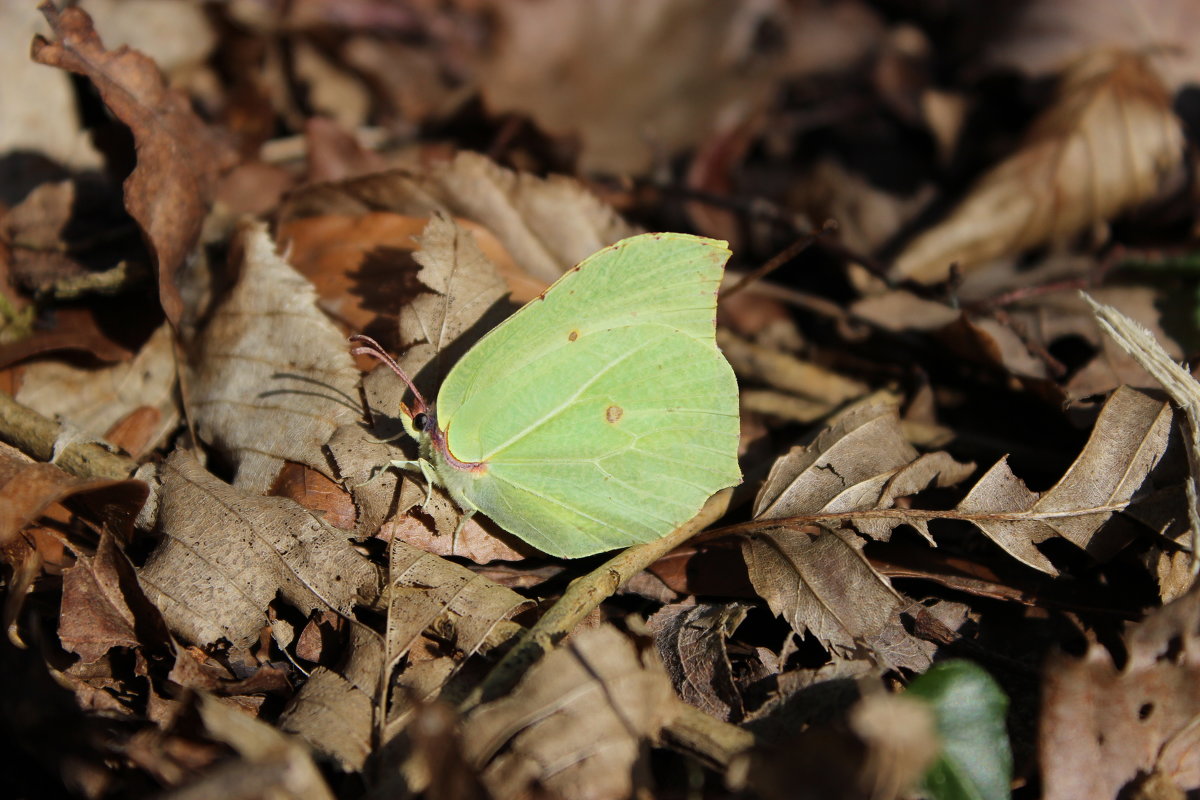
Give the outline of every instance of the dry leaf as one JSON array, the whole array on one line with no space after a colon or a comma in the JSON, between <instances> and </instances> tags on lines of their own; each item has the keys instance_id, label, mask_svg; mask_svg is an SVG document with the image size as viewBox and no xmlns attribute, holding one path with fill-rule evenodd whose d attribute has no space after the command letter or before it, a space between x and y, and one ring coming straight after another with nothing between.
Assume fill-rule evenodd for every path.
<instances>
[{"instance_id":1,"label":"dry leaf","mask_svg":"<svg viewBox=\"0 0 1200 800\"><path fill-rule=\"evenodd\" d=\"M494 266L480 249L472 235L449 219L435 213L419 238L420 249L413 256L421 267L416 277L424 290L400 314L400 365L430 400L434 398L443 378L479 337L507 317L514 309L506 301L507 291Z\"/></svg>"},{"instance_id":2,"label":"dry leaf","mask_svg":"<svg viewBox=\"0 0 1200 800\"><path fill-rule=\"evenodd\" d=\"M1126 387L1120 387L1106 403L1082 452L1054 487L1042 494L1029 490L1002 459L981 478L955 509L1017 560L1046 573L1057 574L1057 570L1035 545L1053 537L1062 537L1103 561L1127 543L1128 533L1104 524L1130 504L1136 493L1143 491L1149 474L1165 450L1171 430L1171 406Z\"/></svg>"},{"instance_id":3,"label":"dry leaf","mask_svg":"<svg viewBox=\"0 0 1200 800\"><path fill-rule=\"evenodd\" d=\"M892 276L930 283L945 280L953 263L966 272L991 259L1019 254L1027 249L1078 234L1155 196L1181 159L1183 138L1180 123L1171 110L1171 100L1157 75L1142 56L1118 51L1101 51L1079 60L1063 76L1056 101L1033 125L1020 149L981 178L948 218L915 239L895 260Z\"/></svg>"},{"instance_id":4,"label":"dry leaf","mask_svg":"<svg viewBox=\"0 0 1200 800\"><path fill-rule=\"evenodd\" d=\"M322 448L339 425L360 418L357 390L358 377L344 337L317 308L314 289L277 254L264 226L255 224L245 228L242 237L244 253L241 278L231 294L217 308L200 338L190 401L200 436L231 455L238 467L235 485L254 493L268 490L284 460L296 461L334 478Z\"/></svg>"},{"instance_id":5,"label":"dry leaf","mask_svg":"<svg viewBox=\"0 0 1200 800\"><path fill-rule=\"evenodd\" d=\"M1016 7L1016 19L1004 27L1003 36L993 43L987 54L987 62L1039 77L1056 72L1083 53L1100 48L1120 47L1128 51L1142 53L1153 59L1155 67L1173 94L1195 83L1200 72L1200 53L1195 45L1200 35L1200 7L1190 0L1139 0L1135 3L1122 2L1097 4L1091 0L1035 0Z\"/></svg>"},{"instance_id":6,"label":"dry leaf","mask_svg":"<svg viewBox=\"0 0 1200 800\"><path fill-rule=\"evenodd\" d=\"M680 603L665 606L649 618L647 622L676 691L684 701L723 721L739 722L745 713L740 691L736 684L725 643L745 617L749 607L743 604L690 604Z\"/></svg>"},{"instance_id":7,"label":"dry leaf","mask_svg":"<svg viewBox=\"0 0 1200 800\"><path fill-rule=\"evenodd\" d=\"M125 184L125 205L145 235L158 274L160 300L169 320L177 324L186 313L177 283L177 273L185 266L199 240L202 225L220 173L234 164L237 155L231 146L193 112L185 95L166 86L154 62L139 52L125 48L106 51L86 12L73 6L59 12L49 1L40 6L59 41L51 42L36 36L31 53L35 61L87 76L114 115L130 128L137 147L138 165Z\"/></svg>"},{"instance_id":8,"label":"dry leaf","mask_svg":"<svg viewBox=\"0 0 1200 800\"><path fill-rule=\"evenodd\" d=\"M388 615L385 637L387 670L391 673L423 633L445 643L455 656L439 658L418 674L411 666L393 684L408 690L397 695L388 716L388 725L394 730L400 716L406 717L414 702L430 701L463 663L480 648L496 626L533 603L519 594L463 567L398 541L391 543Z\"/></svg>"},{"instance_id":9,"label":"dry leaf","mask_svg":"<svg viewBox=\"0 0 1200 800\"><path fill-rule=\"evenodd\" d=\"M113 427L140 408L157 412L148 430L140 436L142 446L129 452L136 458L157 445L178 424L179 414L175 396L176 367L173 332L165 323L149 339L133 359L100 369L84 369L64 361L42 361L26 366L15 400L46 415L60 417L90 437L105 437Z\"/></svg>"},{"instance_id":10,"label":"dry leaf","mask_svg":"<svg viewBox=\"0 0 1200 800\"><path fill-rule=\"evenodd\" d=\"M376 727L381 723L377 710L382 706L386 685L383 681L385 658L383 638L366 626L352 621L345 656L338 669L320 666L313 670L280 717L280 730L300 736L316 751L334 760L346 771L360 771L374 748Z\"/></svg>"},{"instance_id":11,"label":"dry leaf","mask_svg":"<svg viewBox=\"0 0 1200 800\"><path fill-rule=\"evenodd\" d=\"M886 662L889 650L904 663L920 657L921 648L905 648L906 633L896 627L902 602L887 579L872 568L862 553L863 541L852 531L795 523L766 528L743 543L743 553L754 588L777 615L783 616L797 633L812 632L822 643L840 653L850 653L867 641ZM806 448L796 448L775 463L755 502L755 522L805 516L835 522L841 517L854 518L854 511L890 509L897 498L915 493L931 484L951 485L969 474L974 465L960 464L943 452L920 456L904 438L893 406L866 406L850 411ZM886 539L894 526L871 519L858 519L857 527L875 538ZM914 521L913 525L929 539L926 523Z\"/></svg>"},{"instance_id":12,"label":"dry leaf","mask_svg":"<svg viewBox=\"0 0 1200 800\"><path fill-rule=\"evenodd\" d=\"M389 211L411 216L426 216L438 212L450 217L472 220L498 239L526 279L509 278L523 287L514 298L521 301L529 300L568 269L601 248L638 232L578 181L567 176L540 177L503 168L478 153L461 152L451 162L434 165L417 174L396 171L302 189L293 195L280 213L284 221L326 214L357 216L376 211Z\"/></svg>"},{"instance_id":13,"label":"dry leaf","mask_svg":"<svg viewBox=\"0 0 1200 800\"><path fill-rule=\"evenodd\" d=\"M147 488L141 481L120 481L103 478L80 478L69 474L53 464L35 462L7 444L0 444L0 496L5 500L0 505L0 544L9 542L56 504L74 498L80 509L88 511L88 516L106 523L123 538L128 536L136 513L146 498Z\"/></svg>"},{"instance_id":14,"label":"dry leaf","mask_svg":"<svg viewBox=\"0 0 1200 800\"><path fill-rule=\"evenodd\" d=\"M38 33L45 30L44 21L33 3L2 3L0 7L0 74L5 75L5 91L0 93L0 119L9 120L9 124L0 125L0 153L37 152L69 169L94 170L102 166L103 158L80 123L81 110L69 76L59 71L45 68L29 58L29 41ZM5 204L16 203L31 185L27 181L14 181L10 178L0 195Z\"/></svg>"},{"instance_id":15,"label":"dry leaf","mask_svg":"<svg viewBox=\"0 0 1200 800\"><path fill-rule=\"evenodd\" d=\"M171 796L214 797L231 798L270 797L282 800L333 800L333 795L307 749L266 723L234 709L207 693L198 693L196 701L196 709L207 733L214 740L229 744L241 758L207 771L199 778L189 782L185 792L176 792Z\"/></svg>"},{"instance_id":16,"label":"dry leaf","mask_svg":"<svg viewBox=\"0 0 1200 800\"><path fill-rule=\"evenodd\" d=\"M481 769L484 782L495 798L516 798L541 786L560 797L593 800L625 798L635 793L637 771L646 740L654 738L672 715L675 701L670 683L658 660L609 625L578 633L535 665L509 695L477 708L463 724L464 749L474 768Z\"/></svg>"},{"instance_id":17,"label":"dry leaf","mask_svg":"<svg viewBox=\"0 0 1200 800\"><path fill-rule=\"evenodd\" d=\"M76 564L63 573L63 589L58 634L65 650L78 654L84 664L96 661L114 647L136 648L157 639L165 643L169 638L160 618L150 619L135 612L128 595L136 592L138 596L131 601L141 610L145 601L140 592L132 566L125 555L119 551L112 535L103 534L94 556L78 554ZM153 629L156 636L146 636Z\"/></svg>"},{"instance_id":18,"label":"dry leaf","mask_svg":"<svg viewBox=\"0 0 1200 800\"><path fill-rule=\"evenodd\" d=\"M1180 796L1200 787L1200 690L1200 591L1194 588L1186 596L1158 610L1124 634L1125 662L1119 666L1103 646L1093 641L1081 658L1059 653L1046 665L1039 738L1043 790L1046 800L1123 797L1133 783L1151 774L1163 777L1175 790L1166 796Z\"/></svg>"},{"instance_id":19,"label":"dry leaf","mask_svg":"<svg viewBox=\"0 0 1200 800\"><path fill-rule=\"evenodd\" d=\"M466 659L480 649L497 624L528 605L527 599L460 566L398 542L392 542L386 630L383 636L354 622L345 658L337 668L318 667L299 691L280 722L283 729L301 735L317 749L339 761L346 769L360 769L377 744L389 741L411 723L410 713L424 702L435 697ZM409 655L423 633L445 643L454 654L428 662Z\"/></svg>"},{"instance_id":20,"label":"dry leaf","mask_svg":"<svg viewBox=\"0 0 1200 800\"><path fill-rule=\"evenodd\" d=\"M278 595L307 615L312 610L333 610L347 615L356 603L370 604L378 594L380 578L376 567L350 545L345 534L327 525L290 500L247 494L216 479L184 451L176 451L162 467L159 518L163 539L138 573L147 596L159 607L174 632L190 643L205 645L223 638L238 647L254 642L267 621L267 607Z\"/></svg>"}]
</instances>

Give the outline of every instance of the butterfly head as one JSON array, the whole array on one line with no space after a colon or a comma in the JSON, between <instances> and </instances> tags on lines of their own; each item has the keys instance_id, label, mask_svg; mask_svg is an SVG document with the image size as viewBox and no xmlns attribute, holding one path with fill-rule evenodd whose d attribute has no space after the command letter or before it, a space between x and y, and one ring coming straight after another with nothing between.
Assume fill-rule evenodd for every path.
<instances>
[{"instance_id":1,"label":"butterfly head","mask_svg":"<svg viewBox=\"0 0 1200 800\"><path fill-rule=\"evenodd\" d=\"M368 355L384 363L402 379L413 394L414 400L412 407L402 402L400 406L402 423L407 433L418 442L424 441L437 431L436 416L431 405L425 399L408 376L376 340L366 335L358 334L350 337L350 341L361 344L351 349L351 353L357 355Z\"/></svg>"}]
</instances>

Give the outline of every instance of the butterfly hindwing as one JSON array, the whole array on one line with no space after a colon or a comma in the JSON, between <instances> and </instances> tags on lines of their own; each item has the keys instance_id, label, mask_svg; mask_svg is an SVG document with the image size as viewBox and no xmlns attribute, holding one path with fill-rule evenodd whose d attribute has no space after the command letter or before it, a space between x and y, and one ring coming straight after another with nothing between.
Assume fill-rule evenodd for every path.
<instances>
[{"instance_id":1,"label":"butterfly hindwing","mask_svg":"<svg viewBox=\"0 0 1200 800\"><path fill-rule=\"evenodd\" d=\"M479 341L452 370L439 394L437 408L450 452L459 460L488 465L462 488L470 502L509 531L550 554L574 557L657 539L694 515L712 492L737 483L738 399L735 376L714 342L715 297L728 253L720 242L679 234L653 234L631 238L594 255Z\"/></svg>"}]
</instances>

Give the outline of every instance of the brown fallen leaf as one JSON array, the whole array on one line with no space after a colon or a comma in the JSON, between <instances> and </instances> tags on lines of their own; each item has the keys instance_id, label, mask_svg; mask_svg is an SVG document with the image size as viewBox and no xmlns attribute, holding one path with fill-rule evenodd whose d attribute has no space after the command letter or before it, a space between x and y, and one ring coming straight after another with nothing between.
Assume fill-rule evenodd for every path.
<instances>
[{"instance_id":1,"label":"brown fallen leaf","mask_svg":"<svg viewBox=\"0 0 1200 800\"><path fill-rule=\"evenodd\" d=\"M301 735L317 749L349 768L360 769L370 753L406 729L413 711L434 698L466 660L483 647L497 625L530 604L524 597L458 565L394 540L390 548L387 621L383 637L358 623L352 623L344 658L336 667L318 667L294 698L280 723L284 730ZM423 634L445 643L451 654L434 660L423 660L414 653Z\"/></svg>"},{"instance_id":2,"label":"brown fallen leaf","mask_svg":"<svg viewBox=\"0 0 1200 800\"><path fill-rule=\"evenodd\" d=\"M676 691L684 701L723 721L739 723L745 711L740 691L736 684L725 643L745 617L749 607L743 604L691 604L679 603L665 606L648 619L647 623Z\"/></svg>"},{"instance_id":3,"label":"brown fallen leaf","mask_svg":"<svg viewBox=\"0 0 1200 800\"><path fill-rule=\"evenodd\" d=\"M0 544L7 543L57 503L71 500L94 520L109 525L120 537L128 537L133 520L146 497L146 485L136 480L122 481L104 478L79 478L52 464L35 462L8 445L0 443L0 494L5 502L0 505Z\"/></svg>"},{"instance_id":4,"label":"brown fallen leaf","mask_svg":"<svg viewBox=\"0 0 1200 800\"><path fill-rule=\"evenodd\" d=\"M951 263L966 272L992 259L1017 255L1027 249L1078 234L1155 196L1164 186L1166 178L1180 163L1183 139L1179 120L1171 111L1171 99L1157 74L1144 57L1130 52L1102 50L1077 60L1063 75L1055 102L1035 121L1020 149L980 178L950 216L913 240L895 260L891 276L930 284L947 279Z\"/></svg>"},{"instance_id":5,"label":"brown fallen leaf","mask_svg":"<svg viewBox=\"0 0 1200 800\"><path fill-rule=\"evenodd\" d=\"M915 657L919 666L924 648L906 648L902 642L908 637L898 626L902 600L885 577L876 571L862 553L864 542L854 531L830 527L843 515L853 519L853 511L892 508L895 500L931 485L950 486L969 474L974 465L957 463L945 453L919 454L904 438L895 409L889 406L863 406L848 412L807 447L796 448L775 463L755 502L754 526L759 531L743 543L743 553L755 591L800 634L810 631L824 644L840 655L851 655L860 644L873 641L877 654L886 659L888 650L903 663ZM859 530L883 541L889 537L892 526L855 520ZM925 523L914 521L913 526L930 539ZM806 517L824 524L801 523Z\"/></svg>"},{"instance_id":6,"label":"brown fallen leaf","mask_svg":"<svg viewBox=\"0 0 1200 800\"><path fill-rule=\"evenodd\" d=\"M415 217L438 213L475 222L497 239L516 266L506 272L503 260L496 259L514 289L514 300L525 302L574 265L601 248L639 231L575 179L560 175L545 178L506 169L479 153L461 152L451 162L437 163L417 173L393 171L330 184L319 184L296 191L279 212L282 222L319 215L360 216L369 212L388 211Z\"/></svg>"},{"instance_id":7,"label":"brown fallen leaf","mask_svg":"<svg viewBox=\"0 0 1200 800\"><path fill-rule=\"evenodd\" d=\"M471 234L446 217L434 214L418 240L420 249L413 256L421 268L416 277L423 290L400 313L399 344L403 354L397 361L431 400L443 378L479 337L505 319L515 309L507 300L507 290L494 265L481 250Z\"/></svg>"},{"instance_id":8,"label":"brown fallen leaf","mask_svg":"<svg viewBox=\"0 0 1200 800\"><path fill-rule=\"evenodd\" d=\"M161 610L174 633L189 643L205 645L224 638L237 647L256 641L260 629L267 623L267 607L278 595L307 615L312 610L333 610L346 615L356 603L370 604L378 595L380 578L375 566L351 546L345 534L323 522L290 500L248 494L217 480L184 451L177 451L161 466L158 523L164 537L137 574L148 597Z\"/></svg>"},{"instance_id":9,"label":"brown fallen leaf","mask_svg":"<svg viewBox=\"0 0 1200 800\"><path fill-rule=\"evenodd\" d=\"M163 323L133 358L108 367L86 369L65 361L47 360L27 365L23 371L21 386L14 399L45 415L59 417L87 436L104 438L113 427L141 408L158 412L138 438L140 446L127 450L135 459L155 446L176 427L180 416L175 394L176 368L173 331Z\"/></svg>"},{"instance_id":10,"label":"brown fallen leaf","mask_svg":"<svg viewBox=\"0 0 1200 800\"><path fill-rule=\"evenodd\" d=\"M445 644L453 655L422 664L410 663L389 685L404 689L396 694L388 711L384 738L390 738L405 724L414 704L432 700L464 663L482 647L497 625L531 606L532 602L517 593L463 567L398 541L393 541L390 548L387 626L385 631L386 669L389 675L399 667L401 659L411 651L420 635L425 634Z\"/></svg>"},{"instance_id":11,"label":"brown fallen leaf","mask_svg":"<svg viewBox=\"0 0 1200 800\"><path fill-rule=\"evenodd\" d=\"M266 492L285 460L300 463L334 478L322 448L339 425L358 420L357 373L341 332L317 309L314 289L279 256L263 225L251 224L241 232L241 277L236 287L214 311L198 342L188 401L201 437L230 455L237 467L235 485L252 492Z\"/></svg>"},{"instance_id":12,"label":"brown fallen leaf","mask_svg":"<svg viewBox=\"0 0 1200 800\"><path fill-rule=\"evenodd\" d=\"M112 536L104 533L94 555L78 555L76 564L64 572L58 634L65 650L78 654L84 663L94 662L114 647L135 648L158 640L157 645L170 641L166 629L157 615L138 614L134 609L145 603L137 584L133 568L124 554L119 551ZM133 601L126 595L136 592L137 596Z\"/></svg>"},{"instance_id":13,"label":"brown fallen leaf","mask_svg":"<svg viewBox=\"0 0 1200 800\"><path fill-rule=\"evenodd\" d=\"M1046 664L1039 735L1043 796L1049 800L1123 797L1137 784L1151 775L1165 781L1170 791L1157 797L1181 796L1200 787L1200 645L1200 591L1194 587L1185 596L1157 610L1125 633L1123 662L1117 662L1106 648L1093 640L1080 658L1059 652Z\"/></svg>"},{"instance_id":14,"label":"brown fallen leaf","mask_svg":"<svg viewBox=\"0 0 1200 800\"><path fill-rule=\"evenodd\" d=\"M652 651L641 647L608 625L578 633L535 665L510 694L477 708L463 723L464 753L495 798L516 798L541 786L558 796L602 800L630 797L643 782L639 771L646 740L652 739L674 714L674 697L670 682Z\"/></svg>"},{"instance_id":15,"label":"brown fallen leaf","mask_svg":"<svg viewBox=\"0 0 1200 800\"><path fill-rule=\"evenodd\" d=\"M1057 568L1034 546L1053 537L1062 537L1099 560L1106 560L1129 541L1130 531L1104 524L1129 506L1136 493L1144 492L1149 475L1166 448L1171 431L1172 412L1169 405L1127 387L1121 387L1108 399L1082 452L1055 485L1043 494L1031 491L1012 472L1005 458L996 463L972 488L948 518L961 514L1013 557L1034 568L1053 575Z\"/></svg>"},{"instance_id":16,"label":"brown fallen leaf","mask_svg":"<svg viewBox=\"0 0 1200 800\"><path fill-rule=\"evenodd\" d=\"M188 782L186 792L199 796L232 798L272 796L288 800L333 800L334 796L308 750L270 725L232 708L210 694L196 693L195 708L208 736L233 748L240 758L222 763L218 768L207 770L197 779Z\"/></svg>"},{"instance_id":17,"label":"brown fallen leaf","mask_svg":"<svg viewBox=\"0 0 1200 800\"><path fill-rule=\"evenodd\" d=\"M33 60L83 75L90 80L112 113L131 129L139 162L125 184L125 207L143 230L158 277L160 301L169 320L177 325L187 313L178 286L178 272L184 268L200 238L201 228L220 173L234 164L237 156L233 147L194 113L186 96L166 85L153 61L136 51L123 47L111 52L105 49L87 13L75 6L60 11L49 1L40 6L58 41L35 37L31 53Z\"/></svg>"},{"instance_id":18,"label":"brown fallen leaf","mask_svg":"<svg viewBox=\"0 0 1200 800\"><path fill-rule=\"evenodd\" d=\"M374 748L376 727L381 723L381 712L386 684L381 683L385 661L384 644L381 636L361 623L351 622L344 658L337 668L319 666L312 671L281 716L278 724L281 730L301 737L316 751L333 760L347 771L360 771Z\"/></svg>"}]
</instances>

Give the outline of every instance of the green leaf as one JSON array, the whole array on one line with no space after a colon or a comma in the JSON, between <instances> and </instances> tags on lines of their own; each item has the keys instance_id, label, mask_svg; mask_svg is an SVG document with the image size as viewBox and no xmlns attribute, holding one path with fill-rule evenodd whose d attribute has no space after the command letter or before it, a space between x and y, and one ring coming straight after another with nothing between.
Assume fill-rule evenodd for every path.
<instances>
[{"instance_id":1,"label":"green leaf","mask_svg":"<svg viewBox=\"0 0 1200 800\"><path fill-rule=\"evenodd\" d=\"M911 683L905 694L927 701L933 709L943 746L941 755L925 774L923 788L933 800L1002 800L1010 797L1012 757L1005 721L1008 699L996 682L983 669L971 662L956 660L939 663Z\"/></svg>"}]
</instances>

